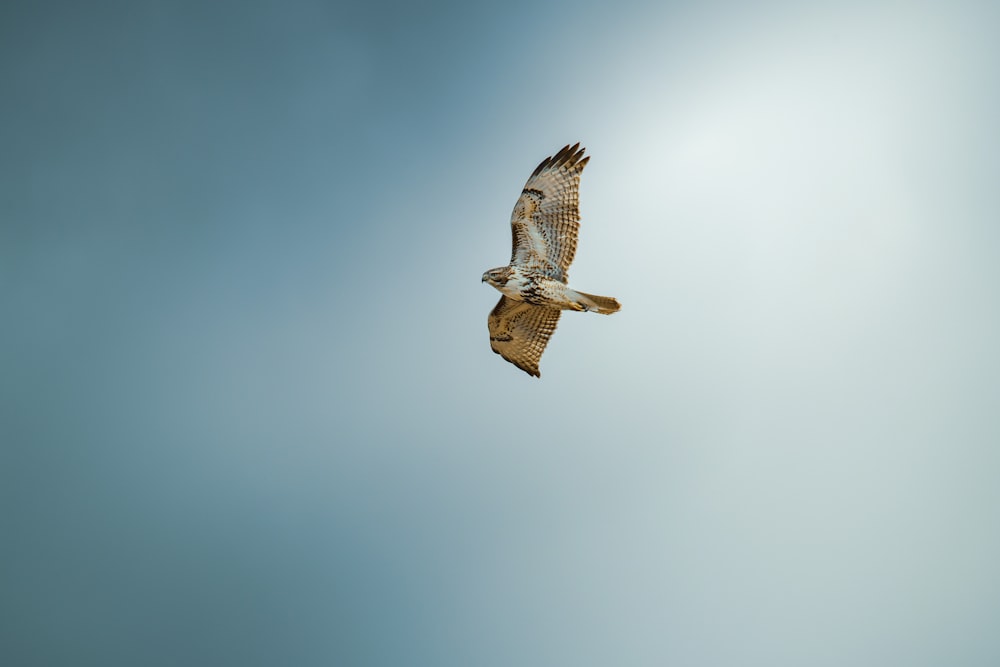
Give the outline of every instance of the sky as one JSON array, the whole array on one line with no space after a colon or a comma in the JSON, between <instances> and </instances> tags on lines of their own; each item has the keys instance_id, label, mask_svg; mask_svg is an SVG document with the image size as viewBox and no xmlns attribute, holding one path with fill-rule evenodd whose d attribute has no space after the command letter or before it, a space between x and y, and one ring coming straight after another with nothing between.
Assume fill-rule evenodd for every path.
<instances>
[{"instance_id":1,"label":"sky","mask_svg":"<svg viewBox=\"0 0 1000 667\"><path fill-rule=\"evenodd\" d=\"M0 9L0 437L0 657L9 665L693 666L1000 665L1000 298L1000 132L1000 10L991 2L506 2L353 3L270 2L6 2ZM535 380L490 352L485 321L498 296L479 276L509 259L509 214L525 180L541 159L579 140L592 157L582 178L580 247L569 280L576 289L618 297L621 313L564 315Z\"/></svg>"}]
</instances>

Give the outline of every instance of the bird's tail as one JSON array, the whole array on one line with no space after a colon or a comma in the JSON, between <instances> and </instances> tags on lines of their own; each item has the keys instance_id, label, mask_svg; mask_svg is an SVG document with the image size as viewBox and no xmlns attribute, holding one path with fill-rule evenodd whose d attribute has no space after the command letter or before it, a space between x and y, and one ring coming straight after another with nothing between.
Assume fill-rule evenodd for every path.
<instances>
[{"instance_id":1,"label":"bird's tail","mask_svg":"<svg viewBox=\"0 0 1000 667\"><path fill-rule=\"evenodd\" d=\"M614 313L620 310L621 306L615 298L611 297L594 295L580 292L577 292L581 304L585 306L585 310L607 315Z\"/></svg>"}]
</instances>

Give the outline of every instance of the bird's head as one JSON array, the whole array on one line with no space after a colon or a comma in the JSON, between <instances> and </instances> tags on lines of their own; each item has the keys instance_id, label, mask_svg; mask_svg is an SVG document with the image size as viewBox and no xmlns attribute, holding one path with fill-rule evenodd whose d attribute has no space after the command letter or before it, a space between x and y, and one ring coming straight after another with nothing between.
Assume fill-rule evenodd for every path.
<instances>
[{"instance_id":1,"label":"bird's head","mask_svg":"<svg viewBox=\"0 0 1000 667\"><path fill-rule=\"evenodd\" d=\"M506 284L509 273L509 267L500 267L485 272L482 277L482 282L488 283L495 287L500 287Z\"/></svg>"}]
</instances>

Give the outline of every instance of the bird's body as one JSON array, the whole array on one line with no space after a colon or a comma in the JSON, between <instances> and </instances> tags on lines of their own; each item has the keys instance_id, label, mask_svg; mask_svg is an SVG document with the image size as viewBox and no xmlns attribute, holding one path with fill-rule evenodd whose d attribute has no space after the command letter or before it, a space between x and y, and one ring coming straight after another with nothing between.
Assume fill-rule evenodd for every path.
<instances>
[{"instance_id":1,"label":"bird's body","mask_svg":"<svg viewBox=\"0 0 1000 667\"><path fill-rule=\"evenodd\" d=\"M551 307L561 310L591 311L609 314L619 309L608 303L604 308L597 302L610 297L597 297L579 292L568 287L565 283L549 277L544 273L516 267L503 267L502 271L507 272L491 280L488 276L486 280L503 294L513 299L534 305Z\"/></svg>"},{"instance_id":2,"label":"bird's body","mask_svg":"<svg viewBox=\"0 0 1000 667\"><path fill-rule=\"evenodd\" d=\"M580 174L589 159L577 145L565 147L554 156L542 161L527 182L515 206L511 219L513 243L510 265L484 272L482 280L494 286L503 296L488 318L491 346L494 351L529 374L540 377L538 365L546 344L554 331L562 310L587 311L609 314L619 311L620 306L615 299L576 291L567 285L567 270L575 255L579 222L578 195Z\"/></svg>"}]
</instances>

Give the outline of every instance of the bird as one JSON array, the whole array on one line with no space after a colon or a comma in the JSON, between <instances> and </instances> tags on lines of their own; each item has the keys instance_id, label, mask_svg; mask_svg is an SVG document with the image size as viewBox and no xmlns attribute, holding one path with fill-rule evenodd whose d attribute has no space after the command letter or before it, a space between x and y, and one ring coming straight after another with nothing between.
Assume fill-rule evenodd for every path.
<instances>
[{"instance_id":1,"label":"bird","mask_svg":"<svg viewBox=\"0 0 1000 667\"><path fill-rule=\"evenodd\" d=\"M579 186L581 173L591 157L584 157L585 149L576 144L566 146L540 163L528 179L511 214L512 252L509 265L488 270L482 276L482 282L488 283L503 294L487 318L492 351L532 376L540 378L539 362L563 310L598 313L607 315L620 311L621 305L615 298L590 294L571 289L568 285L568 268L575 256L579 226Z\"/></svg>"}]
</instances>

